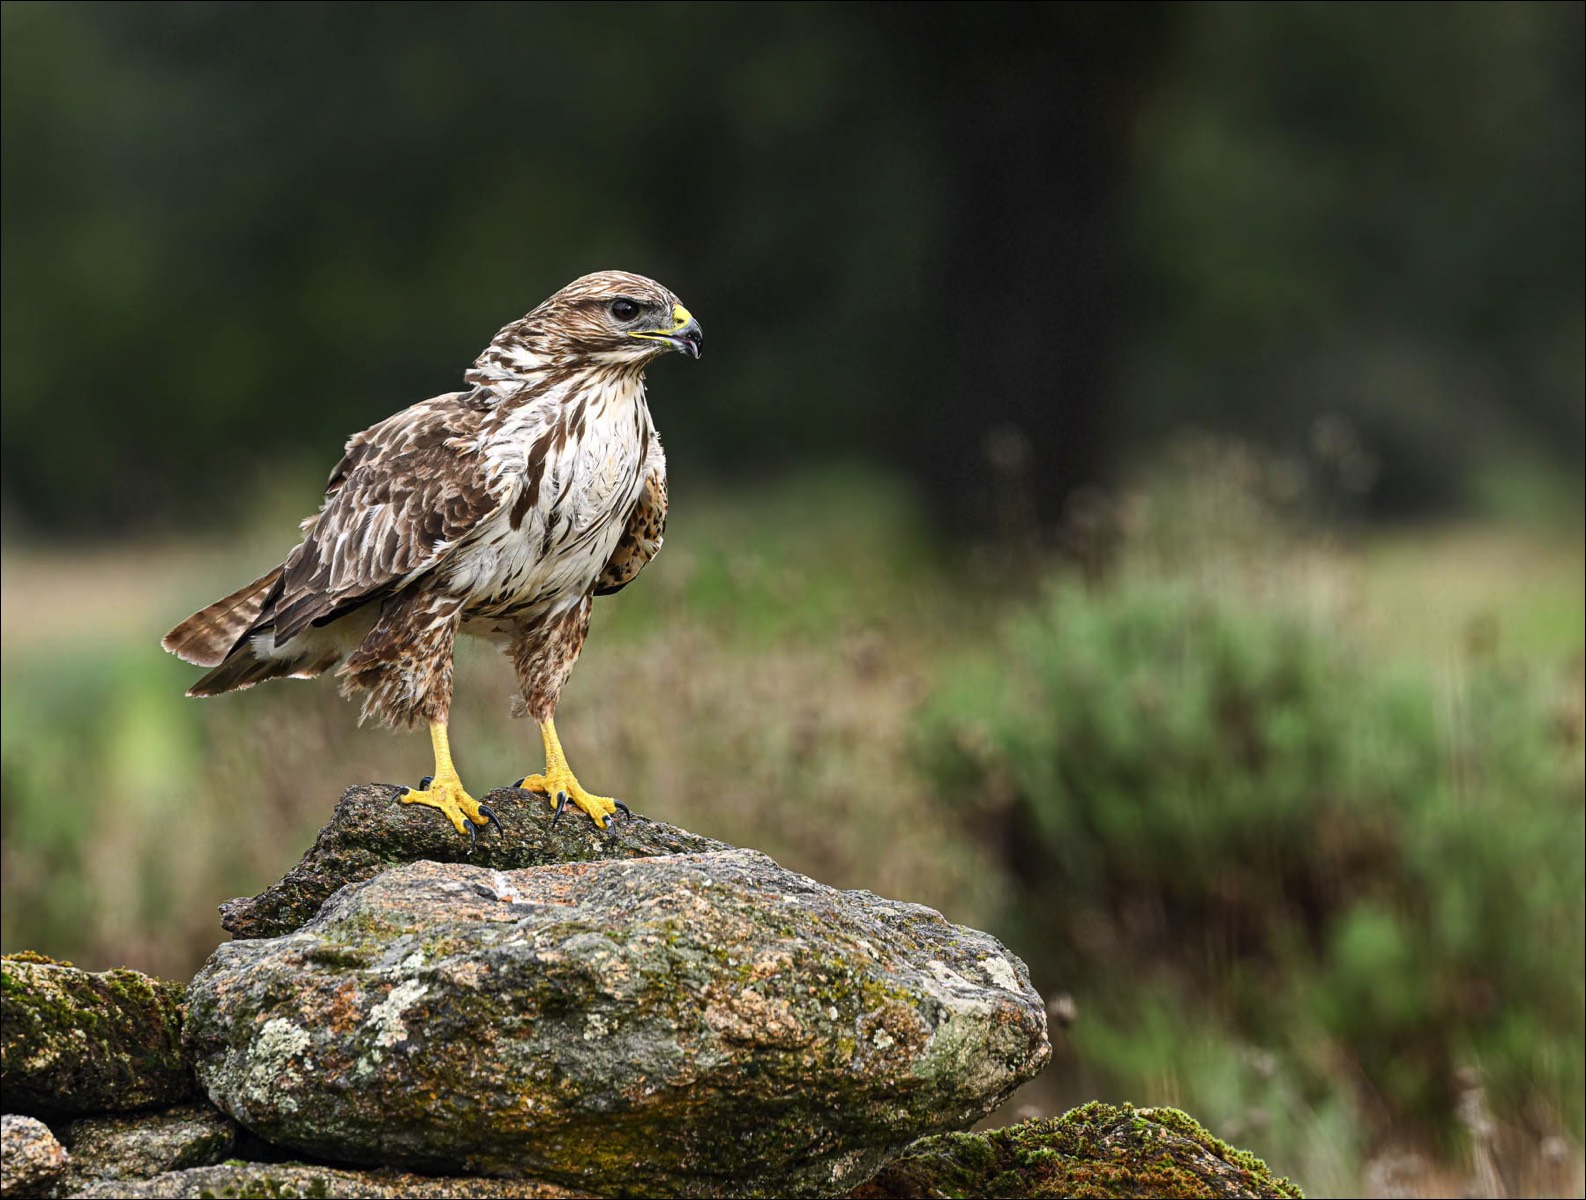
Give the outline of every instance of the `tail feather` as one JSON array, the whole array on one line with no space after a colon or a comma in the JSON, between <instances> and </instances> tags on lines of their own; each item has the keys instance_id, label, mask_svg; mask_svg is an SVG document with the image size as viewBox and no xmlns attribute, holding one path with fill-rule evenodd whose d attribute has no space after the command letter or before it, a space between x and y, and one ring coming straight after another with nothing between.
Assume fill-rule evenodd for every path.
<instances>
[{"instance_id":1,"label":"tail feather","mask_svg":"<svg viewBox=\"0 0 1586 1200\"><path fill-rule=\"evenodd\" d=\"M185 620L168 633L161 642L164 649L193 664L208 667L219 667L239 640L258 620L269 593L281 575L282 568L278 566L243 588L212 604ZM217 672L200 681L191 694L214 694L196 690Z\"/></svg>"},{"instance_id":2,"label":"tail feather","mask_svg":"<svg viewBox=\"0 0 1586 1200\"><path fill-rule=\"evenodd\" d=\"M245 644L236 648L225 660L194 683L185 694L191 697L206 697L251 687L258 683L277 678L312 678L335 666L339 656L333 651L316 660L281 658L258 658L251 645Z\"/></svg>"}]
</instances>

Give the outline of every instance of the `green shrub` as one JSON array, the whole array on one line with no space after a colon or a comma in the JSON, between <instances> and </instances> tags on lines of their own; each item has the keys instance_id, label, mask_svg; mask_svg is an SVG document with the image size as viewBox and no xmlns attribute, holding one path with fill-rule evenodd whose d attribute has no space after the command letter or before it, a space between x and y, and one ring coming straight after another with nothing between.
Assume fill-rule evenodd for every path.
<instances>
[{"instance_id":1,"label":"green shrub","mask_svg":"<svg viewBox=\"0 0 1586 1200\"><path fill-rule=\"evenodd\" d=\"M1059 582L1035 609L1009 622L1001 651L953 675L925 712L926 760L944 797L976 797L977 828L992 831L1022 889L1015 935L1036 963L1038 982L1075 993L1082 1014L1073 1039L1088 1062L1127 1087L1142 1069L1127 1030L1168 996L1189 1024L1206 1021L1277 1054L1319 1095L1336 1096L1344 1079L1384 1106L1372 1114L1448 1131L1468 1068L1480 1069L1495 1107L1512 1115L1538 1100L1579 1128L1583 1042L1583 828L1578 755L1567 754L1538 681L1489 661L1467 662L1452 680L1355 654L1346 630L1207 586L1122 577L1099 589Z\"/></svg>"}]
</instances>

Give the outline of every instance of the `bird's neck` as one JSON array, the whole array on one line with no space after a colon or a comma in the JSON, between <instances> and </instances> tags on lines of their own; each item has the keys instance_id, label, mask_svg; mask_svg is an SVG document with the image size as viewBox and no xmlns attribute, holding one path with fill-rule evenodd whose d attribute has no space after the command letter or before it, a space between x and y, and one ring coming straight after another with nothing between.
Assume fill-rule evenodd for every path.
<instances>
[{"instance_id":1,"label":"bird's neck","mask_svg":"<svg viewBox=\"0 0 1586 1200\"><path fill-rule=\"evenodd\" d=\"M546 354L520 342L498 343L487 348L464 375L471 386L490 389L504 399L525 393L543 394L549 391L576 391L593 384L618 387L622 390L643 391L644 363L627 360L611 363L574 354Z\"/></svg>"},{"instance_id":2,"label":"bird's neck","mask_svg":"<svg viewBox=\"0 0 1586 1200\"><path fill-rule=\"evenodd\" d=\"M572 364L563 356L545 354L522 342L505 342L498 340L484 350L465 374L466 381L475 386L490 387L503 384L512 385L533 385L542 381L552 373L565 373Z\"/></svg>"},{"instance_id":3,"label":"bird's neck","mask_svg":"<svg viewBox=\"0 0 1586 1200\"><path fill-rule=\"evenodd\" d=\"M620 368L584 361L550 364L536 370L486 376L472 371L466 378L475 386L477 401L502 410L576 404L581 401L591 416L598 410L602 415L631 410L634 405L646 410L643 367L624 366Z\"/></svg>"}]
</instances>

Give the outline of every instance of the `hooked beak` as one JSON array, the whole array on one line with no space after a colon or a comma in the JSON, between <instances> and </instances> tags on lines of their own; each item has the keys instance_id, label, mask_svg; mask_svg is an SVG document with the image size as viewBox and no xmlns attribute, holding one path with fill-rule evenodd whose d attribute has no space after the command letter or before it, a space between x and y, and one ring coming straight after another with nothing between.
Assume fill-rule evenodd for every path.
<instances>
[{"instance_id":1,"label":"hooked beak","mask_svg":"<svg viewBox=\"0 0 1586 1200\"><path fill-rule=\"evenodd\" d=\"M702 329L686 308L680 304L673 306L673 326L667 329L638 333L629 333L632 337L663 342L672 349L696 359L700 356Z\"/></svg>"}]
</instances>

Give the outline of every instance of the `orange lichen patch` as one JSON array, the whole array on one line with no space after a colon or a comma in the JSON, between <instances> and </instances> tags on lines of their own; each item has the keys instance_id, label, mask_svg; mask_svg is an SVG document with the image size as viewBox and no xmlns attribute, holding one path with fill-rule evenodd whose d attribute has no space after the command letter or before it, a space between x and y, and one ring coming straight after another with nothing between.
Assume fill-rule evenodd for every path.
<instances>
[{"instance_id":1,"label":"orange lichen patch","mask_svg":"<svg viewBox=\"0 0 1586 1200\"><path fill-rule=\"evenodd\" d=\"M357 1027L362 1020L361 991L356 982L347 980L337 987L326 1015L326 1022L329 1028L338 1034L347 1034Z\"/></svg>"}]
</instances>

